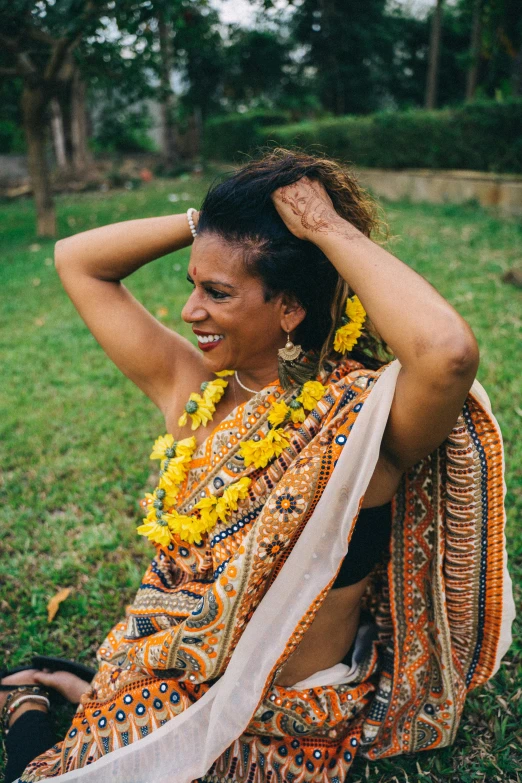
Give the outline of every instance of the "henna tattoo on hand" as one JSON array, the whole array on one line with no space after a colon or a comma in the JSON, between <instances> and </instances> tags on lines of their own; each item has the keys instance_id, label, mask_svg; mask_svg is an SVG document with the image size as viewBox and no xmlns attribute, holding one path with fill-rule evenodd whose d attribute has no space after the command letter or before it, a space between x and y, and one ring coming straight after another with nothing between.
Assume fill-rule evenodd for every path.
<instances>
[{"instance_id":1,"label":"henna tattoo on hand","mask_svg":"<svg viewBox=\"0 0 522 783\"><path fill-rule=\"evenodd\" d=\"M336 212L331 201L327 204L319 186L313 187L317 184L312 181L307 183L300 182L287 186L283 186L280 190L281 201L289 206L295 216L300 218L300 222L304 229L314 234L321 234L334 233L350 240L357 238L361 234L358 230Z\"/></svg>"}]
</instances>

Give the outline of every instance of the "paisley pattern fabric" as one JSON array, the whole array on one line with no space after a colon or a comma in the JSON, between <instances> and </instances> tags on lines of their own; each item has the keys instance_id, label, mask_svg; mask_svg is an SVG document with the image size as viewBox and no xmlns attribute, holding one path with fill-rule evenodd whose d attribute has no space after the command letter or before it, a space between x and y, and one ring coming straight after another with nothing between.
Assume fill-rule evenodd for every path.
<instances>
[{"instance_id":1,"label":"paisley pattern fabric","mask_svg":"<svg viewBox=\"0 0 522 783\"><path fill-rule=\"evenodd\" d=\"M277 675L308 629L334 580L319 594L290 639L246 731L211 766L201 783L320 783L342 783L357 751L370 759L445 746L453 742L468 690L485 682L494 672L502 615L504 525L501 435L489 412L470 393L453 432L437 450L406 473L394 501L391 549L374 569L363 603L375 631L357 663L357 673L350 683L300 689L273 685ZM232 412L197 449L183 489L179 509L184 514L202 497L221 492L241 475L252 478L249 495L225 523L220 523L196 546L178 540L157 550L125 619L111 630L98 651L99 668L90 692L83 697L65 740L30 763L20 780L26 783L54 777L90 764L112 751L138 741L198 701L222 674L254 610L280 570L320 498L342 449L350 447L350 430L381 371L371 371L346 358L326 370L320 378L328 392L300 426L287 425L291 445L265 469L245 468L238 452L242 440L267 433L269 405L285 395L274 383Z\"/></svg>"}]
</instances>

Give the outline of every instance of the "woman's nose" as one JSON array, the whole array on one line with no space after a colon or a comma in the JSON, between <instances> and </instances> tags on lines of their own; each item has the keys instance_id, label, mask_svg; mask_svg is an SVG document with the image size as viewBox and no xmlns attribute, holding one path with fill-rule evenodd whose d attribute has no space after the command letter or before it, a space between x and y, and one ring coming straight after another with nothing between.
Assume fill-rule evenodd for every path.
<instances>
[{"instance_id":1,"label":"woman's nose","mask_svg":"<svg viewBox=\"0 0 522 783\"><path fill-rule=\"evenodd\" d=\"M187 323L192 323L205 320L208 316L206 310L202 305L197 289L194 289L182 309L181 314L182 319Z\"/></svg>"}]
</instances>

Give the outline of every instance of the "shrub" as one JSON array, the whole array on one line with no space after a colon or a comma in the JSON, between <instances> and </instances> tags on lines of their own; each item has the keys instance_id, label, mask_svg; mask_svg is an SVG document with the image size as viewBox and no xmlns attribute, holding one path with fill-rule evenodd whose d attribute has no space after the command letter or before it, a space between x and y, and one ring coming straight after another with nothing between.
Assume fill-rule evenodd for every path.
<instances>
[{"instance_id":1,"label":"shrub","mask_svg":"<svg viewBox=\"0 0 522 783\"><path fill-rule=\"evenodd\" d=\"M127 154L155 151L156 145L148 133L152 126L152 121L147 106L143 104L137 108L129 107L122 108L107 106L96 124L95 133L91 145L95 153L116 152Z\"/></svg>"},{"instance_id":2,"label":"shrub","mask_svg":"<svg viewBox=\"0 0 522 783\"><path fill-rule=\"evenodd\" d=\"M218 160L224 160L233 162L242 159L242 153L252 152L258 143L257 130L262 129L266 126L281 125L288 122L290 115L286 112L275 110L263 110L259 109L243 113L232 114L210 118L205 124L203 139L203 157Z\"/></svg>"},{"instance_id":3,"label":"shrub","mask_svg":"<svg viewBox=\"0 0 522 783\"><path fill-rule=\"evenodd\" d=\"M394 169L413 168L448 169L466 169L497 172L522 173L522 99L511 99L501 103L486 101L436 111L412 110L397 112L384 112L363 116L348 116L293 124L265 126L258 123L254 127L257 146L275 142L283 147L297 145L350 161L358 166ZM255 146L251 138L241 131L236 119L236 135L233 149L227 148L228 155L217 154L217 148L208 141L213 153L211 157L232 160L237 158L236 150L249 151Z\"/></svg>"}]
</instances>

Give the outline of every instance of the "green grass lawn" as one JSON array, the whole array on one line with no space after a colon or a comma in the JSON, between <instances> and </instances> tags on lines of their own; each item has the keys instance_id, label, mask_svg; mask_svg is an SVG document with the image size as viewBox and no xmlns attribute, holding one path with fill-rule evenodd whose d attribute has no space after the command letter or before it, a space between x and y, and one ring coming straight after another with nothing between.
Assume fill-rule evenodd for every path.
<instances>
[{"instance_id":1,"label":"green grass lawn","mask_svg":"<svg viewBox=\"0 0 522 783\"><path fill-rule=\"evenodd\" d=\"M153 550L134 530L141 515L137 504L144 487L154 479L154 466L148 458L152 441L165 430L161 414L107 359L64 294L52 263L53 242L34 240L34 210L30 200L0 205L2 248L0 263L0 351L2 358L0 405L1 478L0 483L1 612L6 621L0 631L0 647L6 667L26 661L32 653L48 653L90 662L106 631L122 616L126 603L131 601ZM506 441L508 538L512 576L520 599L522 552L522 497L521 300L520 291L500 281L504 271L522 258L522 227L514 221L500 220L473 206L421 206L402 203L385 208L392 235L389 248L424 276L458 309L473 327L482 351L478 377L489 394ZM429 781L522 781L521 733L522 700L520 625L517 639L496 678L469 698L455 745L440 751L370 763L357 758L350 781L400 782ZM198 207L211 176L157 181L137 190L58 197L59 236L64 236L113 221L185 211L191 205ZM158 315L165 323L189 335L178 314L190 287L185 280L188 248L143 267L126 284L151 312ZM47 623L47 601L62 587L74 588L51 623ZM176 202L169 199L169 193L187 197Z\"/></svg>"}]
</instances>

